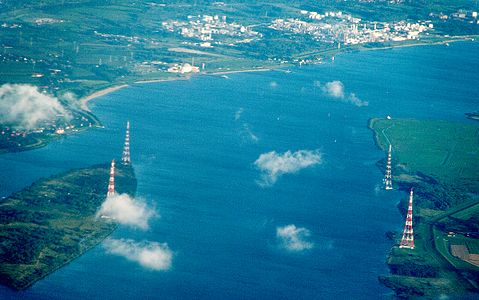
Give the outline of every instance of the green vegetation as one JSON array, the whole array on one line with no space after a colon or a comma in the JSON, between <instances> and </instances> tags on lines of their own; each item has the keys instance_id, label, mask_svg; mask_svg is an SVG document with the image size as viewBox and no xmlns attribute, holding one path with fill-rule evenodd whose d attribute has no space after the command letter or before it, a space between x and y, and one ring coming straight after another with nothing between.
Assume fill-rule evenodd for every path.
<instances>
[{"instance_id":1,"label":"green vegetation","mask_svg":"<svg viewBox=\"0 0 479 300\"><path fill-rule=\"evenodd\" d=\"M376 144L386 152L390 143L393 148L393 180L395 187L404 190L415 188L414 209L415 250L393 248L388 259L391 275L380 277L380 281L394 290L399 297L432 297L444 294L456 294L468 291L478 291L479 267L452 255L450 245L463 245L472 253L478 253L479 238L478 233L479 207L479 176L479 126L444 121L404 119L371 119L369 126L374 131ZM401 212L406 214L406 197L399 205ZM380 161L379 166L384 166L385 161Z\"/></svg>"},{"instance_id":2,"label":"green vegetation","mask_svg":"<svg viewBox=\"0 0 479 300\"><path fill-rule=\"evenodd\" d=\"M479 127L467 124L454 123L446 121L403 119L391 120L373 120L371 125L375 131L380 132L376 136L379 146L387 151L388 141L393 145L393 151L397 160L406 173L413 174L427 170L427 175L444 182L473 181L471 187L477 187L477 176L479 169L479 154L478 145ZM424 149L424 153L418 154L419 149Z\"/></svg>"},{"instance_id":3,"label":"green vegetation","mask_svg":"<svg viewBox=\"0 0 479 300\"><path fill-rule=\"evenodd\" d=\"M392 120L373 119L369 125L376 132L376 140L379 147L386 151L390 142L393 147L394 158L397 163L394 167L396 183L401 187L407 188L412 187L417 188L415 194L419 196L420 206L435 209L446 209L452 206L466 201L471 197L467 193L479 194L479 144L478 140L479 132L479 126L442 121L402 119Z\"/></svg>"},{"instance_id":4,"label":"green vegetation","mask_svg":"<svg viewBox=\"0 0 479 300\"><path fill-rule=\"evenodd\" d=\"M105 199L109 176L109 165L105 164L72 171L45 179L41 179L30 186L0 201L0 283L18 290L24 289L82 254L106 238L116 227L115 223L96 217L96 212ZM133 169L129 166L118 165L116 172L116 184L120 193L134 194L136 189L136 181Z\"/></svg>"}]
</instances>

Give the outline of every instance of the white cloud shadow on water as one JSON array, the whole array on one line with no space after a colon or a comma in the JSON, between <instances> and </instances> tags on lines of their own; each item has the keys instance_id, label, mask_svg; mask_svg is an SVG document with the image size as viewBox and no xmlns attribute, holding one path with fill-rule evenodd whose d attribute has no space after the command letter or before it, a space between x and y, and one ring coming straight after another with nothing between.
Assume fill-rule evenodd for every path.
<instances>
[{"instance_id":1,"label":"white cloud shadow on water","mask_svg":"<svg viewBox=\"0 0 479 300\"><path fill-rule=\"evenodd\" d=\"M109 238L104 241L103 245L107 252L113 254L121 256L131 261L135 262L148 269L158 271L165 271L171 268L173 256L173 252L171 251L166 243L162 243L146 241L139 243L129 239L115 239Z\"/></svg>"},{"instance_id":2,"label":"white cloud shadow on water","mask_svg":"<svg viewBox=\"0 0 479 300\"><path fill-rule=\"evenodd\" d=\"M276 228L276 236L279 243L280 247L288 251L293 252L299 252L312 249L314 247L314 243L308 241L311 235L310 231L303 227L297 227L293 224L292 224Z\"/></svg>"},{"instance_id":3,"label":"white cloud shadow on water","mask_svg":"<svg viewBox=\"0 0 479 300\"><path fill-rule=\"evenodd\" d=\"M155 210L147 206L147 204L143 200L130 197L128 194L115 194L115 195L107 197L101 206L99 211L97 213L97 218L102 216L114 219L118 223L132 227L139 228L144 230L148 229L149 225L148 223L151 218L157 215Z\"/></svg>"},{"instance_id":4,"label":"white cloud shadow on water","mask_svg":"<svg viewBox=\"0 0 479 300\"><path fill-rule=\"evenodd\" d=\"M313 166L321 163L321 153L317 150L299 150L294 153L290 151L280 154L275 151L261 154L254 164L262 172L261 176L261 180L257 181L258 184L263 187L267 187L275 184L279 177L285 174L291 173L295 173L305 168Z\"/></svg>"},{"instance_id":5,"label":"white cloud shadow on water","mask_svg":"<svg viewBox=\"0 0 479 300\"><path fill-rule=\"evenodd\" d=\"M52 95L41 93L36 86L25 84L3 84L0 88L0 123L8 123L12 124L16 127L24 129L33 129L41 125L45 121L54 120L60 117L66 120L70 120L71 116L56 97Z\"/></svg>"}]
</instances>

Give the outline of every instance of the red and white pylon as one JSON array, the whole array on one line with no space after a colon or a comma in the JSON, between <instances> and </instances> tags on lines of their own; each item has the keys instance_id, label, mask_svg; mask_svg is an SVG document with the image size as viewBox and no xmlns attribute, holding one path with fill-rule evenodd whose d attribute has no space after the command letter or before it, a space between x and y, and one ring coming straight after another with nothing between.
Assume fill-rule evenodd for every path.
<instances>
[{"instance_id":1,"label":"red and white pylon","mask_svg":"<svg viewBox=\"0 0 479 300\"><path fill-rule=\"evenodd\" d=\"M122 163L126 165L128 165L131 163L130 158L130 136L129 132L130 126L130 122L128 121L127 123L125 141L124 148L122 158Z\"/></svg>"},{"instance_id":2,"label":"red and white pylon","mask_svg":"<svg viewBox=\"0 0 479 300\"><path fill-rule=\"evenodd\" d=\"M115 185L114 181L115 171L115 162L113 159L111 163L110 173L110 177L108 187L107 197L112 196L115 194Z\"/></svg>"},{"instance_id":3,"label":"red and white pylon","mask_svg":"<svg viewBox=\"0 0 479 300\"><path fill-rule=\"evenodd\" d=\"M391 173L392 165L391 167L392 159L392 147L390 143L389 148L387 161L386 170L384 181L385 189L387 190L391 190L393 189L392 184L392 171Z\"/></svg>"},{"instance_id":4,"label":"red and white pylon","mask_svg":"<svg viewBox=\"0 0 479 300\"><path fill-rule=\"evenodd\" d=\"M415 245L414 244L413 220L413 191L411 188L410 193L409 204L407 213L406 218L405 225L402 237L400 243L399 248L403 248L414 249Z\"/></svg>"}]
</instances>

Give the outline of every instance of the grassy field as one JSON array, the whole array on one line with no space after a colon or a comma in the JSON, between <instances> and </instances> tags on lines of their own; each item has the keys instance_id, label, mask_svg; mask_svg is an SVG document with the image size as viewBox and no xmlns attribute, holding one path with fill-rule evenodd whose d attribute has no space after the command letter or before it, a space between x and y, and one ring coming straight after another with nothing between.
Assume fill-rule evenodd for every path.
<instances>
[{"instance_id":1,"label":"grassy field","mask_svg":"<svg viewBox=\"0 0 479 300\"><path fill-rule=\"evenodd\" d=\"M472 216L477 215L475 216L479 215L479 204L476 204L472 206L465 210L463 210L453 214L452 217L459 219L466 220L467 220Z\"/></svg>"},{"instance_id":2,"label":"grassy field","mask_svg":"<svg viewBox=\"0 0 479 300\"><path fill-rule=\"evenodd\" d=\"M30 186L0 201L0 283L19 290L24 289L82 254L100 242L112 232L116 226L113 222L109 222L96 218L96 213L106 196L109 174L109 165L105 164L72 171L45 179L41 179ZM136 190L136 179L132 168L118 164L116 184L120 193L134 194Z\"/></svg>"},{"instance_id":3,"label":"grassy field","mask_svg":"<svg viewBox=\"0 0 479 300\"><path fill-rule=\"evenodd\" d=\"M443 121L405 119L397 120L375 119L372 124L372 128L376 131L378 144L385 152L391 142L395 159L409 173L421 172L447 183L452 183L460 181L475 181L475 185L479 185L477 181L479 172L479 126Z\"/></svg>"},{"instance_id":4,"label":"grassy field","mask_svg":"<svg viewBox=\"0 0 479 300\"><path fill-rule=\"evenodd\" d=\"M465 261L453 256L450 251L450 245L466 245L471 253L479 253L479 239L468 238L461 235L449 236L445 233L441 231L436 228L435 227L433 232L435 239L436 247L443 257L452 265L457 269L462 270L468 270L476 272L479 272L479 267L473 265Z\"/></svg>"},{"instance_id":5,"label":"grassy field","mask_svg":"<svg viewBox=\"0 0 479 300\"><path fill-rule=\"evenodd\" d=\"M375 140L378 146L385 151L391 143L393 151L393 180L395 187L406 190L414 186L415 191L414 206L414 219L416 248L412 250L393 248L388 261L392 275L381 277L382 282L395 290L398 295L410 297L433 296L461 293L465 291L477 291L477 281L479 277L479 268L451 255L450 245L466 245L473 251L478 248L479 239L470 237L470 233L478 232L479 208L479 200L476 195L479 189L479 126L445 121L405 119L371 119L369 126L374 132ZM399 206L403 213L406 208L406 197Z\"/></svg>"}]
</instances>

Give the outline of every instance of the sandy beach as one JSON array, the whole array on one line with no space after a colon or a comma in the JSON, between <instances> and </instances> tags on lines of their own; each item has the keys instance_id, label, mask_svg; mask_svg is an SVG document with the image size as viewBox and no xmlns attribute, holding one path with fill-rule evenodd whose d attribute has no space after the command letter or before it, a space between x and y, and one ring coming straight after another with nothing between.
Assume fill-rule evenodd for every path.
<instances>
[{"instance_id":1,"label":"sandy beach","mask_svg":"<svg viewBox=\"0 0 479 300\"><path fill-rule=\"evenodd\" d=\"M123 88L129 86L126 84L122 84L124 85L119 85L110 87L93 93L81 99L80 100L80 107L84 110L91 112L90 111L88 107L88 102L95 98L106 95L107 94L112 92Z\"/></svg>"}]
</instances>

